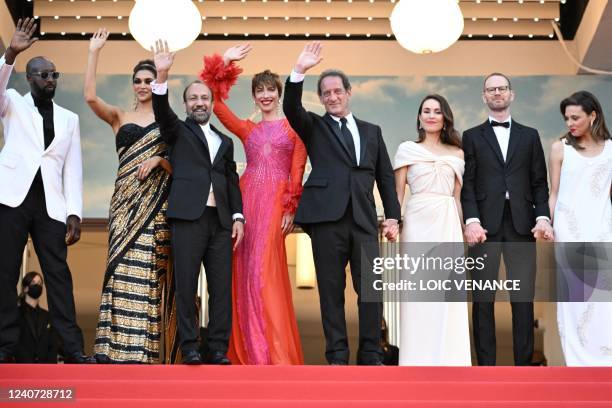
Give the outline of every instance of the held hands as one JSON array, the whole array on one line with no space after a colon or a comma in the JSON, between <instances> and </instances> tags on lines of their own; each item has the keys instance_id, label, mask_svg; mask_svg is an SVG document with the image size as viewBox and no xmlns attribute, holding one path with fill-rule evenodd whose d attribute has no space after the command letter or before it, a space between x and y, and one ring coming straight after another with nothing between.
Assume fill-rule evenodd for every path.
<instances>
[{"instance_id":1,"label":"held hands","mask_svg":"<svg viewBox=\"0 0 612 408\"><path fill-rule=\"evenodd\" d=\"M165 40L158 39L156 42L154 48L152 45L151 50L153 53L153 58L158 74L157 83L162 83L167 81L167 76L168 72L172 66L174 61L175 53L170 52L168 44Z\"/></svg>"},{"instance_id":2,"label":"held hands","mask_svg":"<svg viewBox=\"0 0 612 408\"><path fill-rule=\"evenodd\" d=\"M322 50L322 46L320 42L316 41L307 44L302 52L299 56L294 68L295 72L300 74L304 74L307 70L320 63L323 59L320 55Z\"/></svg>"},{"instance_id":3,"label":"held hands","mask_svg":"<svg viewBox=\"0 0 612 408\"><path fill-rule=\"evenodd\" d=\"M32 37L37 27L34 18L26 18L25 20L19 19L14 33L6 52L6 63L12 65L16 56L23 51L29 48L34 42L38 41L38 37Z\"/></svg>"},{"instance_id":4,"label":"held hands","mask_svg":"<svg viewBox=\"0 0 612 408\"><path fill-rule=\"evenodd\" d=\"M106 28L100 28L95 32L90 40L89 49L90 52L98 52L103 48L110 33L108 32Z\"/></svg>"},{"instance_id":5,"label":"held hands","mask_svg":"<svg viewBox=\"0 0 612 408\"><path fill-rule=\"evenodd\" d=\"M472 222L466 226L464 233L465 238L469 246L485 242L487 238L486 236L487 230L483 229L479 222Z\"/></svg>"},{"instance_id":6,"label":"held hands","mask_svg":"<svg viewBox=\"0 0 612 408\"><path fill-rule=\"evenodd\" d=\"M247 43L245 44L237 45L229 48L224 52L223 58L225 65L229 65L233 61L238 61L244 59L251 50L252 49L251 44Z\"/></svg>"},{"instance_id":7,"label":"held hands","mask_svg":"<svg viewBox=\"0 0 612 408\"><path fill-rule=\"evenodd\" d=\"M295 214L285 213L282 218L281 223L281 228L282 232L285 236L289 234L293 231L294 227L294 226L293 222Z\"/></svg>"},{"instance_id":8,"label":"held hands","mask_svg":"<svg viewBox=\"0 0 612 408\"><path fill-rule=\"evenodd\" d=\"M69 246L79 241L80 237L81 229L81 222L79 218L75 215L69 215L66 222L67 227L67 231L65 237L65 243Z\"/></svg>"},{"instance_id":9,"label":"held hands","mask_svg":"<svg viewBox=\"0 0 612 408\"><path fill-rule=\"evenodd\" d=\"M397 220L393 219L387 219L382 223L383 227L383 232L382 230L383 235L387 238L387 240L391 242L395 242L399 233L399 224Z\"/></svg>"},{"instance_id":10,"label":"held hands","mask_svg":"<svg viewBox=\"0 0 612 408\"><path fill-rule=\"evenodd\" d=\"M244 224L240 221L234 221L232 228L232 239L236 241L234 241L233 250L237 250L236 249L241 242L244 236Z\"/></svg>"},{"instance_id":11,"label":"held hands","mask_svg":"<svg viewBox=\"0 0 612 408\"><path fill-rule=\"evenodd\" d=\"M531 231L533 235L536 240L540 240L553 241L554 239L554 234L553 229L551 225L548 221L544 219L539 219L536 223L535 227Z\"/></svg>"}]
</instances>

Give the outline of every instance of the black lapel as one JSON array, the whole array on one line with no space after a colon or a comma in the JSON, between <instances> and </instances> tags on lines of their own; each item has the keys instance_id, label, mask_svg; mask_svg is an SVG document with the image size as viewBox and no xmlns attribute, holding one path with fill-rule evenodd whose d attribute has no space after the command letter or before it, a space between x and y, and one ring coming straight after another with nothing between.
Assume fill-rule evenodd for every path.
<instances>
[{"instance_id":1,"label":"black lapel","mask_svg":"<svg viewBox=\"0 0 612 408\"><path fill-rule=\"evenodd\" d=\"M367 128L364 122L354 117L359 132L360 144L360 154L359 165L360 165L364 162L367 148L367 143L368 139L366 135Z\"/></svg>"},{"instance_id":2,"label":"black lapel","mask_svg":"<svg viewBox=\"0 0 612 408\"><path fill-rule=\"evenodd\" d=\"M208 153L209 151L210 153L208 144L206 138L202 129L199 124L198 124L193 120L190 118L188 118L184 121L187 126L197 137L204 145ZM208 158L210 159L210 154L209 152Z\"/></svg>"},{"instance_id":3,"label":"black lapel","mask_svg":"<svg viewBox=\"0 0 612 408\"><path fill-rule=\"evenodd\" d=\"M487 141L497 157L502 166L506 165L505 164L499 143L491 125L487 118L487 121L481 125L481 132L483 137Z\"/></svg>"},{"instance_id":4,"label":"black lapel","mask_svg":"<svg viewBox=\"0 0 612 408\"><path fill-rule=\"evenodd\" d=\"M352 156L348 147L345 142L341 133L339 123L334 120L327 112L323 117L326 122L330 128L343 149L348 156L349 159L352 163Z\"/></svg>"},{"instance_id":5,"label":"black lapel","mask_svg":"<svg viewBox=\"0 0 612 408\"><path fill-rule=\"evenodd\" d=\"M214 166L223 156L230 145L230 141L228 136L227 136L222 133L217 129L214 126L210 125L212 131L214 132L220 137L221 141L221 145L220 145L217 153L214 158L213 163Z\"/></svg>"},{"instance_id":6,"label":"black lapel","mask_svg":"<svg viewBox=\"0 0 612 408\"><path fill-rule=\"evenodd\" d=\"M508 166L515 151L519 143L522 129L522 125L512 120L510 130L510 135L508 149L506 157L506 166Z\"/></svg>"}]
</instances>

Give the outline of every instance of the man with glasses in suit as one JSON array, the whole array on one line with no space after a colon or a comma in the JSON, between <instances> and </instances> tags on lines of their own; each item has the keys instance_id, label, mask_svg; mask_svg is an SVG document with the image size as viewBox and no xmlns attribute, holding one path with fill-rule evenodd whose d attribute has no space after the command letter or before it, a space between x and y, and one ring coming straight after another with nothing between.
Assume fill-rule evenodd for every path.
<instances>
[{"instance_id":1,"label":"man with glasses in suit","mask_svg":"<svg viewBox=\"0 0 612 408\"><path fill-rule=\"evenodd\" d=\"M512 310L514 359L515 365L529 365L532 359L534 343L534 320L533 301L536 267L535 238L551 240L553 235L548 204L549 195L545 157L537 130L518 123L510 114L510 106L515 96L509 77L501 73L492 73L485 78L481 100L488 106L489 116L485 122L463 133L463 147L465 155L465 170L461 195L463 214L466 223L465 238L471 246L470 257L486 257L485 267L481 270L472 269L472 279L493 281L498 278L501 253L504 260L508 279L520 281L520 293L510 293ZM495 291L473 291L473 329L478 365L496 365L496 346L494 308Z\"/></svg>"}]
</instances>

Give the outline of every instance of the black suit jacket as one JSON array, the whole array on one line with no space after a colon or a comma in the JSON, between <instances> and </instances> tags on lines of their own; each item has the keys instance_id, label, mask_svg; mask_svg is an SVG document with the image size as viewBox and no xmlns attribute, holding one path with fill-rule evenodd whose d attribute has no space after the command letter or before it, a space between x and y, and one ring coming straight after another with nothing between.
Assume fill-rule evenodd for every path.
<instances>
[{"instance_id":1,"label":"black suit jacket","mask_svg":"<svg viewBox=\"0 0 612 408\"><path fill-rule=\"evenodd\" d=\"M15 354L16 363L42 363L53 364L57 363L58 343L58 338L50 323L50 319L48 311L39 307L36 311L23 301L19 306L19 313L20 335Z\"/></svg>"},{"instance_id":2,"label":"black suit jacket","mask_svg":"<svg viewBox=\"0 0 612 408\"><path fill-rule=\"evenodd\" d=\"M461 199L464 219L479 218L483 227L491 235L497 233L501 225L505 202L505 192L509 192L510 205L514 227L519 234L530 235L538 216L550 216L548 201L549 195L545 157L538 131L512 120L506 161L504 162L500 147L489 120L463 133L463 148L465 155L465 169Z\"/></svg>"},{"instance_id":3,"label":"black suit jacket","mask_svg":"<svg viewBox=\"0 0 612 408\"><path fill-rule=\"evenodd\" d=\"M161 136L170 146L170 161L173 169L172 180L168 201L167 217L185 220L195 220L202 216L205 209L210 187L212 183L216 204L221 226L226 229L232 229L232 213L242 213L242 202L232 140L211 125L211 129L221 138L221 144L212 164L207 142L201 127L197 123L189 118L184 121L180 120L172 110L168 101L168 94L162 95L153 94L153 108L156 120L160 127Z\"/></svg>"},{"instance_id":4,"label":"black suit jacket","mask_svg":"<svg viewBox=\"0 0 612 408\"><path fill-rule=\"evenodd\" d=\"M321 116L305 110L301 102L303 82L293 83L287 80L283 108L285 114L290 124L305 144L313 168L304 186L303 192L295 217L295 222L301 224L319 223L339 220L344 215L350 198L352 205L353 215L356 223L370 233L374 234L378 232L377 218L373 192L375 180L382 199L386 217L400 220L400 208L395 189L394 174L380 128L376 125L355 118L359 132L361 149L359 166L354 165L337 123L327 114Z\"/></svg>"}]
</instances>

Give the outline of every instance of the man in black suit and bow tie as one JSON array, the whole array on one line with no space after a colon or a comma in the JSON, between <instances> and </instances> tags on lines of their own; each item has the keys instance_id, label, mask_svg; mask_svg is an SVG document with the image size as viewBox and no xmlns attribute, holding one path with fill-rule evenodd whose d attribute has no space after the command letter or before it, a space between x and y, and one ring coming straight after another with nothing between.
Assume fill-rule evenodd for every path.
<instances>
[{"instance_id":1,"label":"man in black suit and bow tie","mask_svg":"<svg viewBox=\"0 0 612 408\"><path fill-rule=\"evenodd\" d=\"M368 261L379 255L371 243L378 243L378 226L373 191L375 180L383 202L386 218L383 233L391 240L395 239L399 231L400 208L395 190L393 171L379 126L354 118L349 107L351 92L350 82L343 72L335 70L325 71L320 75L317 88L318 95L327 112L323 117L306 111L301 102L304 73L320 62L321 44L315 42L307 45L299 57L287 83L283 109L288 120L306 146L313 168L307 181L296 213L295 222L301 225L311 238L319 291L321 311L326 341L326 359L332 365L348 365L349 352L344 310L345 268L350 261L353 286L358 296L359 320L359 348L356 363L363 365L383 365L380 344L380 333L382 310L380 302L363 302L361 284L362 254Z\"/></svg>"},{"instance_id":2,"label":"man in black suit and bow tie","mask_svg":"<svg viewBox=\"0 0 612 408\"><path fill-rule=\"evenodd\" d=\"M489 118L482 124L463 132L463 147L465 154L465 171L461 199L466 226L465 235L468 244L474 245L469 253L473 257L486 255L485 269L472 271L472 279L494 280L498 278L500 257L503 253L508 279L520 279L521 293L511 293L514 359L516 365L530 365L533 353L534 337L533 287L535 282L536 260L534 242L536 238L553 239L548 202L548 191L546 163L538 131L518 123L510 116L510 106L515 97L509 78L502 73L492 73L485 78L482 99L489 109ZM496 347L494 309L495 291L484 292L474 292L473 315L473 328L476 351L479 365L496 365ZM489 245L475 245L486 241L494 243Z\"/></svg>"},{"instance_id":3,"label":"man in black suit and bow tie","mask_svg":"<svg viewBox=\"0 0 612 408\"><path fill-rule=\"evenodd\" d=\"M185 121L180 120L172 110L168 101L167 83L168 73L175 55L169 52L167 43L157 41L154 57L157 70L157 80L152 84L154 113L163 139L171 146L170 161L173 168L173 178L168 200L167 216L171 227L173 262L175 276L177 321L179 342L185 364L200 364L202 360L199 351L198 339L199 331L196 324L195 305L198 278L202 261L205 267L209 295L208 354L203 361L210 364L231 364L226 355L231 331L232 299L231 273L232 239L235 238L234 248L240 243L243 233L242 201L238 181L232 140L209 123L213 101L212 91L200 81L193 81L184 91L183 96L187 117Z\"/></svg>"}]
</instances>

